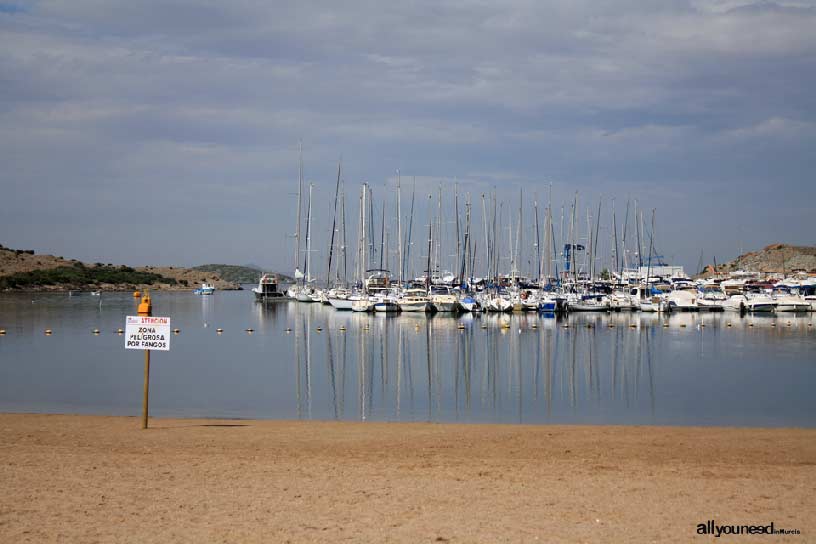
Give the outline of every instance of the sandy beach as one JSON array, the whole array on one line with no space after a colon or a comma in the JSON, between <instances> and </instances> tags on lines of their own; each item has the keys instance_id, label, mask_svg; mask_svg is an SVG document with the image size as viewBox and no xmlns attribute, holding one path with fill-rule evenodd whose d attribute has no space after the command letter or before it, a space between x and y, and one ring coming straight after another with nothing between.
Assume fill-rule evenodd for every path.
<instances>
[{"instance_id":1,"label":"sandy beach","mask_svg":"<svg viewBox=\"0 0 816 544\"><path fill-rule=\"evenodd\" d=\"M775 524L776 528L799 529L800 535L731 537L729 541L808 542L816 535L816 430L782 429L655 427L537 426L269 421L151 420L151 429L141 431L138 418L124 417L0 414L0 542L280 542L335 541L457 542L630 542L725 541L696 534L697 525L713 519L719 524Z\"/></svg>"}]
</instances>

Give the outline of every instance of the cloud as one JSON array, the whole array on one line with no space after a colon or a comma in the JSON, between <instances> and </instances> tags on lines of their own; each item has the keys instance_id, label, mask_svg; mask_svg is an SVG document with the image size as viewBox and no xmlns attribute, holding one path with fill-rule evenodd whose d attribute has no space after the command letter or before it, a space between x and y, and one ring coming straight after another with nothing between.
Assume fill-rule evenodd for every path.
<instances>
[{"instance_id":1,"label":"cloud","mask_svg":"<svg viewBox=\"0 0 816 544\"><path fill-rule=\"evenodd\" d=\"M262 233L242 230L247 221L277 232L291 231L291 193L298 166L297 142L303 139L307 178L316 182L316 199L331 200L337 161L342 154L348 193L362 181L392 186L395 170L414 175L426 189L458 178L462 191L544 192L552 181L554 198L568 201L577 188L588 200L618 192L641 193L652 207L664 205L661 195L672 194L672 214L661 215L670 244L688 245L701 209L694 194L681 187L707 188L713 200L731 201L736 185L744 195L769 183L788 191L813 195L809 177L816 119L816 8L814 2L757 2L722 0L537 2L520 0L500 5L483 1L394 4L301 2L285 4L246 0L224 3L76 0L69 3L42 0L0 10L0 156L3 163L0 229L28 245L54 223L46 216L68 198L74 208L60 213L65 233L80 219L105 231L101 207L127 219L130 189L135 183L161 194L160 208L182 235L170 244L194 246L195 234L181 225L199 221L198 198L214 203L221 231L237 241L229 250L241 262L264 260L252 254L263 242ZM117 238L102 233L97 246L104 261L123 256ZM815 226L804 213L790 227L790 242ZM55 252L72 254L67 233L64 243L48 235ZM255 200L270 191L288 195L259 206ZM215 258L184 249L192 263ZM152 259L146 246L133 259ZM744 198L745 217L757 205ZM734 241L723 228L722 247ZM275 250L288 256L283 238Z\"/></svg>"}]
</instances>

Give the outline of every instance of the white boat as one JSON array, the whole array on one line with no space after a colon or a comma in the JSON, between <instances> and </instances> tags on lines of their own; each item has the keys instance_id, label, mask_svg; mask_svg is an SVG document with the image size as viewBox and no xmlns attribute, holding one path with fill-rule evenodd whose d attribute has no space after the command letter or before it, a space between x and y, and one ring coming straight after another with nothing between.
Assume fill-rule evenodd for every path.
<instances>
[{"instance_id":1,"label":"white boat","mask_svg":"<svg viewBox=\"0 0 816 544\"><path fill-rule=\"evenodd\" d=\"M655 296L648 298L639 300L639 308L641 312L654 313L661 311L661 301L659 297Z\"/></svg>"},{"instance_id":2,"label":"white boat","mask_svg":"<svg viewBox=\"0 0 816 544\"><path fill-rule=\"evenodd\" d=\"M355 312L369 312L373 310L374 306L374 302L366 298L361 298L352 302L351 310Z\"/></svg>"},{"instance_id":3,"label":"white boat","mask_svg":"<svg viewBox=\"0 0 816 544\"><path fill-rule=\"evenodd\" d=\"M337 310L342 311L348 311L352 310L354 299L346 297L346 298L335 297L328 299L331 306Z\"/></svg>"},{"instance_id":4,"label":"white boat","mask_svg":"<svg viewBox=\"0 0 816 544\"><path fill-rule=\"evenodd\" d=\"M430 300L425 291L421 289L408 289L397 302L401 311L406 312L425 312L429 310Z\"/></svg>"},{"instance_id":5,"label":"white boat","mask_svg":"<svg viewBox=\"0 0 816 544\"><path fill-rule=\"evenodd\" d=\"M727 311L731 311L742 312L745 308L746 297L743 295L732 295L722 302L723 310Z\"/></svg>"},{"instance_id":6,"label":"white boat","mask_svg":"<svg viewBox=\"0 0 816 544\"><path fill-rule=\"evenodd\" d=\"M467 312L481 312L482 310L481 305L473 296L469 295L465 295L459 299L459 303L463 310Z\"/></svg>"},{"instance_id":7,"label":"white boat","mask_svg":"<svg viewBox=\"0 0 816 544\"><path fill-rule=\"evenodd\" d=\"M319 299L315 301L314 294L314 289L307 287L305 287L298 291L295 298L299 302L311 303L315 302L319 302Z\"/></svg>"},{"instance_id":8,"label":"white boat","mask_svg":"<svg viewBox=\"0 0 816 544\"><path fill-rule=\"evenodd\" d=\"M775 298L776 304L775 310L777 313L782 312L807 312L811 310L811 304L802 297L795 295L783 295Z\"/></svg>"},{"instance_id":9,"label":"white boat","mask_svg":"<svg viewBox=\"0 0 816 544\"><path fill-rule=\"evenodd\" d=\"M431 287L430 300L438 312L456 312L459 308L459 304L457 298L451 292L450 287L435 285Z\"/></svg>"},{"instance_id":10,"label":"white boat","mask_svg":"<svg viewBox=\"0 0 816 544\"><path fill-rule=\"evenodd\" d=\"M634 300L628 294L621 292L613 292L609 298L609 306L612 311L632 311L638 309L638 305L636 305Z\"/></svg>"},{"instance_id":11,"label":"white boat","mask_svg":"<svg viewBox=\"0 0 816 544\"><path fill-rule=\"evenodd\" d=\"M101 291L97 291L99 290L95 291L91 291L90 294L93 296L101 296Z\"/></svg>"},{"instance_id":12,"label":"white boat","mask_svg":"<svg viewBox=\"0 0 816 544\"><path fill-rule=\"evenodd\" d=\"M604 296L598 296L576 300L568 301L567 307L568 311L583 312L610 311L610 306L609 299Z\"/></svg>"},{"instance_id":13,"label":"white boat","mask_svg":"<svg viewBox=\"0 0 816 544\"><path fill-rule=\"evenodd\" d=\"M510 299L500 295L496 294L488 297L486 306L489 311L496 312L511 312L513 309L513 303Z\"/></svg>"},{"instance_id":14,"label":"white boat","mask_svg":"<svg viewBox=\"0 0 816 544\"><path fill-rule=\"evenodd\" d=\"M210 284L206 283L202 283L200 288L194 289L194 294L201 295L212 295L216 289Z\"/></svg>"},{"instance_id":15,"label":"white boat","mask_svg":"<svg viewBox=\"0 0 816 544\"><path fill-rule=\"evenodd\" d=\"M252 289L256 299L260 301L279 301L286 300L286 296L282 292L278 291L278 277L275 275L263 274L259 281L258 286Z\"/></svg>"},{"instance_id":16,"label":"white boat","mask_svg":"<svg viewBox=\"0 0 816 544\"><path fill-rule=\"evenodd\" d=\"M696 291L682 289L671 291L666 298L666 304L670 312L671 311L696 311L699 309L697 305L697 295Z\"/></svg>"},{"instance_id":17,"label":"white boat","mask_svg":"<svg viewBox=\"0 0 816 544\"><path fill-rule=\"evenodd\" d=\"M777 302L768 295L760 294L759 295L749 296L746 300L744 304L746 311L753 313L766 312L774 312L777 304Z\"/></svg>"}]
</instances>

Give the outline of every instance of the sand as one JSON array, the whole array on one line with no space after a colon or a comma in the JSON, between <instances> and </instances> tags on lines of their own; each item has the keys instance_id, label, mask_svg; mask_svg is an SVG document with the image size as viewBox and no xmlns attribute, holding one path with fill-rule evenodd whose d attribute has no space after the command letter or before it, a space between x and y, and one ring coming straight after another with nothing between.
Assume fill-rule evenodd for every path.
<instances>
[{"instance_id":1,"label":"sand","mask_svg":"<svg viewBox=\"0 0 816 544\"><path fill-rule=\"evenodd\" d=\"M449 542L740 542L816 542L816 430L796 429L576 426L537 426L263 421L151 420L152 428L142 431L138 418L79 416L0 414L0 542ZM801 534L782 537L739 536L729 539L697 536L696 525L713 518L719 524L775 524L776 528L797 528Z\"/></svg>"}]
</instances>

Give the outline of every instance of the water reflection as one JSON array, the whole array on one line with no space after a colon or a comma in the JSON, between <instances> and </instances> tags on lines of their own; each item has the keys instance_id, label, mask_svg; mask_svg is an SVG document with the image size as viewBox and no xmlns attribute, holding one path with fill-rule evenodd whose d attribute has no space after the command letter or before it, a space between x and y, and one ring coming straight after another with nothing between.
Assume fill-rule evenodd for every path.
<instances>
[{"instance_id":1,"label":"water reflection","mask_svg":"<svg viewBox=\"0 0 816 544\"><path fill-rule=\"evenodd\" d=\"M172 351L157 355L155 413L169 415L417 421L651 423L785 425L814 425L816 410L812 386L816 379L814 316L809 314L739 316L725 313L652 314L648 313L574 314L565 318L532 314L442 316L345 313L319 304L253 303L251 294L218 292L212 297L195 297L187 293L154 293L154 314L170 316L183 333L173 338ZM139 410L139 354L124 353L121 338L108 332L96 338L89 334L92 328L114 331L135 308L130 295L103 295L103 305L90 297L38 296L0 296L0 326L10 333L0 339L0 409L127 413ZM47 341L41 333L46 326L56 331ZM65 380L67 367L76 380Z\"/></svg>"},{"instance_id":2,"label":"water reflection","mask_svg":"<svg viewBox=\"0 0 816 544\"><path fill-rule=\"evenodd\" d=\"M650 422L664 420L678 398L687 410L695 392L689 389L687 398L679 383L688 378L687 370L730 357L729 343L741 339L723 338L724 330L741 335L750 330L754 341L766 334L781 340L791 335L807 338L811 316L771 319L723 314L576 314L566 318L544 317L533 314L472 316L366 315L328 311L318 306L290 304L287 317L300 325L294 338L297 370L297 417L443 421L591 421ZM330 413L313 413L311 403L312 337L320 337L326 352L319 355L326 363L325 391L318 393L331 400ZM347 414L345 407L347 372L356 385L355 409ZM660 393L668 393L671 402L662 407ZM715 368L709 368L710 377L720 381ZM687 413L670 414L670 419L687 417ZM301 353L307 354L301 369ZM345 361L357 362L350 369ZM324 323L322 331L315 322Z\"/></svg>"}]
</instances>

